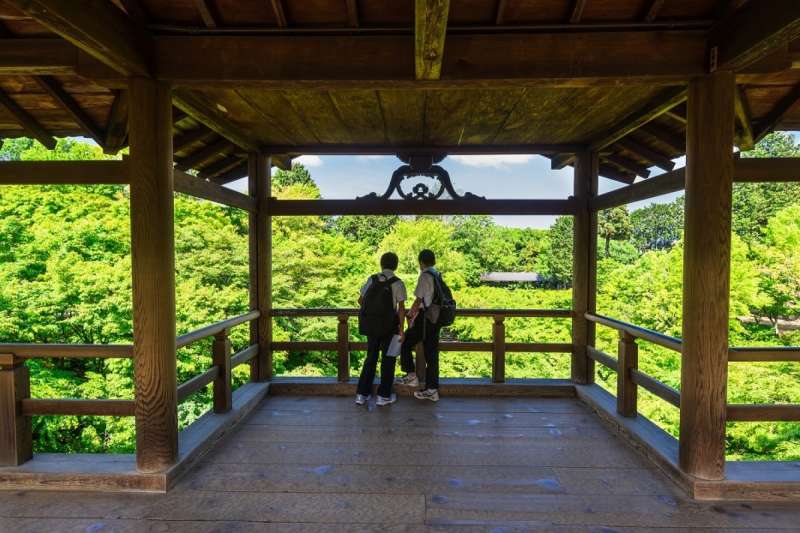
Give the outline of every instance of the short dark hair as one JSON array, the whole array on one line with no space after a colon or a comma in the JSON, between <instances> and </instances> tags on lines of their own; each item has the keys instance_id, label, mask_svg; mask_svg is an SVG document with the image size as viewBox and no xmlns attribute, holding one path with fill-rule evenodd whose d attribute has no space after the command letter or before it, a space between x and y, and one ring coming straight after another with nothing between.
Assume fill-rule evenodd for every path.
<instances>
[{"instance_id":1,"label":"short dark hair","mask_svg":"<svg viewBox=\"0 0 800 533\"><path fill-rule=\"evenodd\" d=\"M387 252L381 256L380 261L381 268L391 270L396 270L398 266L399 261L398 257L395 253L391 252Z\"/></svg>"},{"instance_id":2,"label":"short dark hair","mask_svg":"<svg viewBox=\"0 0 800 533\"><path fill-rule=\"evenodd\" d=\"M436 260L435 255L433 251L428 249L424 249L419 253L418 260L421 263L428 266L433 266L436 264Z\"/></svg>"}]
</instances>

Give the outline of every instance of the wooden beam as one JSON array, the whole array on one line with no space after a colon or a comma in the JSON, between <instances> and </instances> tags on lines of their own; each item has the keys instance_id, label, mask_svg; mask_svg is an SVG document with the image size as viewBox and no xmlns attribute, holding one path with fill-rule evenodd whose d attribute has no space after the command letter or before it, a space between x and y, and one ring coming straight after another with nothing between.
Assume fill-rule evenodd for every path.
<instances>
[{"instance_id":1,"label":"wooden beam","mask_svg":"<svg viewBox=\"0 0 800 533\"><path fill-rule=\"evenodd\" d=\"M0 421L0 466L15 466L25 463L33 457L32 434L32 421L30 417L23 416L20 405L21 401L30 397L30 384L29 371L23 360L9 354L4 354L4 360L0 362Z\"/></svg>"},{"instance_id":2,"label":"wooden beam","mask_svg":"<svg viewBox=\"0 0 800 533\"><path fill-rule=\"evenodd\" d=\"M594 361L589 357L588 348L595 345L595 324L586 319L586 313L595 313L596 309L597 215L590 209L591 201L598 193L598 153L586 151L576 154L574 177L574 187L575 213L573 221L573 253L572 306L573 310L572 331L572 339L573 349L571 367L571 375L573 382L580 384L592 384L595 380L595 372Z\"/></svg>"},{"instance_id":3,"label":"wooden beam","mask_svg":"<svg viewBox=\"0 0 800 533\"><path fill-rule=\"evenodd\" d=\"M584 147L579 144L537 144L493 145L489 144L475 145L402 145L389 146L383 145L348 144L314 144L310 145L269 145L264 147L266 152L276 154L336 155L395 155L403 153L424 154L482 155L503 154L572 154Z\"/></svg>"},{"instance_id":4,"label":"wooden beam","mask_svg":"<svg viewBox=\"0 0 800 533\"><path fill-rule=\"evenodd\" d=\"M647 146L635 140L629 136L626 136L617 141L616 145L625 149L648 161L652 164L666 171L674 170L675 164L670 157Z\"/></svg>"},{"instance_id":5,"label":"wooden beam","mask_svg":"<svg viewBox=\"0 0 800 533\"><path fill-rule=\"evenodd\" d=\"M738 140L737 144L741 151L748 151L753 149L755 145L755 136L753 131L751 115L746 95L741 87L737 87L735 103L735 110L737 122L739 126L737 138Z\"/></svg>"},{"instance_id":6,"label":"wooden beam","mask_svg":"<svg viewBox=\"0 0 800 533\"><path fill-rule=\"evenodd\" d=\"M131 107L137 110L130 117L130 158L131 180L130 193L131 215L135 399L137 467L143 472L164 471L174 464L178 457L177 385L176 362L176 332L173 195L174 187L172 153L171 89L167 84L144 78L132 78L130 84Z\"/></svg>"},{"instance_id":7,"label":"wooden beam","mask_svg":"<svg viewBox=\"0 0 800 533\"><path fill-rule=\"evenodd\" d=\"M144 28L134 22L109 2L105 0L7 0L7 2L25 13L44 26L123 75L136 75L147 76L150 72L150 40L149 35Z\"/></svg>"},{"instance_id":8,"label":"wooden beam","mask_svg":"<svg viewBox=\"0 0 800 533\"><path fill-rule=\"evenodd\" d=\"M800 3L795 0L750 1L739 9L734 11L721 20L710 32L708 42L710 71L721 69L732 70L740 70L745 67L800 37Z\"/></svg>"},{"instance_id":9,"label":"wooden beam","mask_svg":"<svg viewBox=\"0 0 800 533\"><path fill-rule=\"evenodd\" d=\"M4 46L0 47L0 74L7 75L67 74L72 74L78 65L78 56L77 49L72 45L59 39L25 38L13 38L13 46L10 40L4 41Z\"/></svg>"},{"instance_id":10,"label":"wooden beam","mask_svg":"<svg viewBox=\"0 0 800 533\"><path fill-rule=\"evenodd\" d=\"M506 5L507 7L507 0L498 0L495 12L495 24L500 25L504 24Z\"/></svg>"},{"instance_id":11,"label":"wooden beam","mask_svg":"<svg viewBox=\"0 0 800 533\"><path fill-rule=\"evenodd\" d=\"M611 208L653 198L682 190L685 186L685 168L680 168L673 171L642 181L599 195L591 201L591 209L597 211Z\"/></svg>"},{"instance_id":12,"label":"wooden beam","mask_svg":"<svg viewBox=\"0 0 800 533\"><path fill-rule=\"evenodd\" d=\"M646 22L652 22L656 20L660 11L665 3L665 0L650 0L649 4L642 18Z\"/></svg>"},{"instance_id":13,"label":"wooden beam","mask_svg":"<svg viewBox=\"0 0 800 533\"><path fill-rule=\"evenodd\" d=\"M95 142L102 147L105 143L105 136L95 123L77 103L61 86L57 80L50 76L35 76L34 79L41 88L46 92L68 112L76 122Z\"/></svg>"},{"instance_id":14,"label":"wooden beam","mask_svg":"<svg viewBox=\"0 0 800 533\"><path fill-rule=\"evenodd\" d=\"M445 45L445 41L449 8L449 0L415 0L415 68L417 80L435 80L440 78Z\"/></svg>"},{"instance_id":15,"label":"wooden beam","mask_svg":"<svg viewBox=\"0 0 800 533\"><path fill-rule=\"evenodd\" d=\"M602 135L593 140L590 144L591 149L598 151L612 144L656 118L677 105L685 101L687 93L684 87L667 89L647 105L631 114Z\"/></svg>"},{"instance_id":16,"label":"wooden beam","mask_svg":"<svg viewBox=\"0 0 800 533\"><path fill-rule=\"evenodd\" d=\"M564 168L573 162L575 158L575 154L558 154L550 157L551 161L551 169L556 170Z\"/></svg>"},{"instance_id":17,"label":"wooden beam","mask_svg":"<svg viewBox=\"0 0 800 533\"><path fill-rule=\"evenodd\" d=\"M447 215L478 215L570 215L575 213L576 205L575 200L444 200L422 201L369 199L351 200L282 200L270 199L268 209L272 216L346 215L426 215L430 214Z\"/></svg>"},{"instance_id":18,"label":"wooden beam","mask_svg":"<svg viewBox=\"0 0 800 533\"><path fill-rule=\"evenodd\" d=\"M356 28L360 26L359 20L359 16L358 5L357 0L346 0L347 14L348 26L352 28Z\"/></svg>"},{"instance_id":19,"label":"wooden beam","mask_svg":"<svg viewBox=\"0 0 800 533\"><path fill-rule=\"evenodd\" d=\"M243 178L247 176L248 168L246 162L242 162L239 166L235 167L234 168L215 177L210 180L215 183L222 184L226 184Z\"/></svg>"},{"instance_id":20,"label":"wooden beam","mask_svg":"<svg viewBox=\"0 0 800 533\"><path fill-rule=\"evenodd\" d=\"M175 161L177 167L183 170L191 169L201 165L210 159L220 154L227 154L234 148L228 139L221 138L193 152L188 156Z\"/></svg>"},{"instance_id":21,"label":"wooden beam","mask_svg":"<svg viewBox=\"0 0 800 533\"><path fill-rule=\"evenodd\" d=\"M272 215L268 203L271 196L271 165L270 158L262 153L251 153L248 157L248 190L250 197L256 204L256 210L249 215L249 262L250 284L250 308L260 311L259 321L250 322L250 345L258 345L258 353L251 363L251 380L260 381L271 379L273 374L272 350L270 346L272 338Z\"/></svg>"},{"instance_id":22,"label":"wooden beam","mask_svg":"<svg viewBox=\"0 0 800 533\"><path fill-rule=\"evenodd\" d=\"M671 148L676 152L681 153L685 152L685 139L683 136L676 133L657 124L649 123L641 127L640 130L654 137L659 141L665 144Z\"/></svg>"},{"instance_id":23,"label":"wooden beam","mask_svg":"<svg viewBox=\"0 0 800 533\"><path fill-rule=\"evenodd\" d=\"M270 0L271 6L278 25L280 27L288 27L288 21L286 16L284 7L283 0Z\"/></svg>"},{"instance_id":24,"label":"wooden beam","mask_svg":"<svg viewBox=\"0 0 800 533\"><path fill-rule=\"evenodd\" d=\"M254 212L256 208L255 202L252 198L233 190L221 186L215 183L192 176L180 170L174 169L174 187L176 192L211 201L225 205L242 209L250 212Z\"/></svg>"},{"instance_id":25,"label":"wooden beam","mask_svg":"<svg viewBox=\"0 0 800 533\"><path fill-rule=\"evenodd\" d=\"M580 22L582 18L583 12L586 6L587 0L574 0L573 5L569 19L569 23L576 24Z\"/></svg>"},{"instance_id":26,"label":"wooden beam","mask_svg":"<svg viewBox=\"0 0 800 533\"><path fill-rule=\"evenodd\" d=\"M207 138L212 135L217 135L202 125L194 129L183 133L173 139L173 151L178 152L182 151L191 145Z\"/></svg>"},{"instance_id":27,"label":"wooden beam","mask_svg":"<svg viewBox=\"0 0 800 533\"><path fill-rule=\"evenodd\" d=\"M800 182L800 158L787 157L785 158L740 158L735 160L734 181L739 182Z\"/></svg>"},{"instance_id":28,"label":"wooden beam","mask_svg":"<svg viewBox=\"0 0 800 533\"><path fill-rule=\"evenodd\" d=\"M128 115L129 103L127 90L117 90L110 110L106 130L105 139L103 144L105 153L110 154L115 154L126 145L128 136Z\"/></svg>"},{"instance_id":29,"label":"wooden beam","mask_svg":"<svg viewBox=\"0 0 800 533\"><path fill-rule=\"evenodd\" d=\"M0 184L5 185L88 184L129 184L130 180L127 163L117 160L107 160L103 161L6 161L0 162Z\"/></svg>"},{"instance_id":30,"label":"wooden beam","mask_svg":"<svg viewBox=\"0 0 800 533\"><path fill-rule=\"evenodd\" d=\"M600 175L606 178L621 182L627 184L631 184L635 181L635 176L633 173L629 173L622 171L620 171L615 168L608 165L601 164L599 170Z\"/></svg>"},{"instance_id":31,"label":"wooden beam","mask_svg":"<svg viewBox=\"0 0 800 533\"><path fill-rule=\"evenodd\" d=\"M212 179L225 172L230 170L235 167L239 166L243 161L243 157L240 155L233 155L222 159L202 169L199 173L200 176L205 179Z\"/></svg>"},{"instance_id":32,"label":"wooden beam","mask_svg":"<svg viewBox=\"0 0 800 533\"><path fill-rule=\"evenodd\" d=\"M669 118L674 121L679 123L685 126L687 123L687 118L683 115L673 108L664 112L664 116Z\"/></svg>"},{"instance_id":33,"label":"wooden beam","mask_svg":"<svg viewBox=\"0 0 800 533\"><path fill-rule=\"evenodd\" d=\"M717 480L724 479L725 456L727 368L729 347L728 338L732 190L734 171L733 143L734 139L735 75L729 71L718 72L692 81L689 86L685 209L682 344L679 463L684 472L701 479Z\"/></svg>"},{"instance_id":34,"label":"wooden beam","mask_svg":"<svg viewBox=\"0 0 800 533\"><path fill-rule=\"evenodd\" d=\"M202 124L213 130L233 143L246 150L253 150L257 149L257 144L245 137L237 127L230 122L224 112L193 94L187 91L176 91L173 91L173 101L174 105Z\"/></svg>"},{"instance_id":35,"label":"wooden beam","mask_svg":"<svg viewBox=\"0 0 800 533\"><path fill-rule=\"evenodd\" d=\"M39 123L36 119L29 114L0 88L0 106L4 106L14 117L19 124L23 127L27 134L34 138L49 149L54 149L56 145L56 141Z\"/></svg>"},{"instance_id":36,"label":"wooden beam","mask_svg":"<svg viewBox=\"0 0 800 533\"><path fill-rule=\"evenodd\" d=\"M603 159L614 165L644 178L648 178L650 174L649 168L637 162L626 157L614 154L610 154L603 157Z\"/></svg>"},{"instance_id":37,"label":"wooden beam","mask_svg":"<svg viewBox=\"0 0 800 533\"><path fill-rule=\"evenodd\" d=\"M800 405L794 404L779 404L749 405L731 404L727 406L726 417L727 421L743 421L756 422L760 421L773 422L781 421L786 422L800 422Z\"/></svg>"},{"instance_id":38,"label":"wooden beam","mask_svg":"<svg viewBox=\"0 0 800 533\"><path fill-rule=\"evenodd\" d=\"M796 84L789 93L782 98L765 117L757 121L756 130L754 141L757 143L761 140L768 134L778 127L783 118L800 99L800 84Z\"/></svg>"},{"instance_id":39,"label":"wooden beam","mask_svg":"<svg viewBox=\"0 0 800 533\"><path fill-rule=\"evenodd\" d=\"M145 8L141 3L140 0L120 0L128 16L137 23L143 25L147 23L149 18L148 14Z\"/></svg>"},{"instance_id":40,"label":"wooden beam","mask_svg":"<svg viewBox=\"0 0 800 533\"><path fill-rule=\"evenodd\" d=\"M207 0L195 0L195 4L198 11L204 23L207 28L216 28L218 24L209 4L208 4Z\"/></svg>"}]
</instances>

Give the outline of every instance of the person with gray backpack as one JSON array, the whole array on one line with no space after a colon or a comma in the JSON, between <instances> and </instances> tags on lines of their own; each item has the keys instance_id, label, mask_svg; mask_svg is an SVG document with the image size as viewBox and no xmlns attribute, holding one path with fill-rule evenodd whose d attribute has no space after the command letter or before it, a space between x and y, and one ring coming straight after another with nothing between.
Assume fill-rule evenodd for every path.
<instances>
[{"instance_id":1,"label":"person with gray backpack","mask_svg":"<svg viewBox=\"0 0 800 533\"><path fill-rule=\"evenodd\" d=\"M449 288L444 281L440 273L435 269L436 259L433 251L426 249L421 251L418 257L420 273L415 291L415 300L408 314L409 326L401 347L401 366L406 375L397 380L398 384L415 387L420 386L411 350L422 341L426 364L425 389L414 393L417 399L437 402L439 398L439 335L442 328L452 324L455 317L456 303Z\"/></svg>"},{"instance_id":2,"label":"person with gray backpack","mask_svg":"<svg viewBox=\"0 0 800 533\"><path fill-rule=\"evenodd\" d=\"M397 354L387 354L393 337L399 336L402 341L405 312L406 289L404 284L394 273L398 265L398 256L391 251L381 255L380 264L383 271L368 278L360 292L359 332L367 337L367 354L363 364L356 395L355 404L364 405L370 398L375 377L378 358L381 353L381 380L375 405L382 406L388 405L396 401L396 396L392 391Z\"/></svg>"}]
</instances>

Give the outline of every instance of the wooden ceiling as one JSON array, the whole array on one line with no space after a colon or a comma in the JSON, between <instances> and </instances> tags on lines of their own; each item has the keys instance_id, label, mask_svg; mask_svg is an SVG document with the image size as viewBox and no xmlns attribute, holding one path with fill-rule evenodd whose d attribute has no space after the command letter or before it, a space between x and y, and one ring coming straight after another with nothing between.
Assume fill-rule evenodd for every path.
<instances>
[{"instance_id":1,"label":"wooden ceiling","mask_svg":"<svg viewBox=\"0 0 800 533\"><path fill-rule=\"evenodd\" d=\"M588 146L601 152L601 175L626 182L649 175L648 167L672 168L671 160L685 152L685 81L708 70L707 48L718 50L719 67L737 70L740 96L737 108L739 143L744 149L773 129L800 129L800 29L792 2L743 0L449 0L321 0L0 0L0 137L33 136L50 146L54 136L87 135L113 153L126 145L128 111L124 77L149 72L175 84L175 157L178 168L197 170L202 176L222 183L246 175L246 152L260 148L284 157L302 153L388 153L424 149L482 153L537 152L551 156L555 169L571 163L571 150Z\"/></svg>"}]
</instances>

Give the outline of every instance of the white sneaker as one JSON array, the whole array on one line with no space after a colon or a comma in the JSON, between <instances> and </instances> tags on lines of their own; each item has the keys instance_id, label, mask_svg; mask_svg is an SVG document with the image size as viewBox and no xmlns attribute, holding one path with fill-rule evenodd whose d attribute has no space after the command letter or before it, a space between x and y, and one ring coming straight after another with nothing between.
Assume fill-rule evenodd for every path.
<instances>
[{"instance_id":1,"label":"white sneaker","mask_svg":"<svg viewBox=\"0 0 800 533\"><path fill-rule=\"evenodd\" d=\"M376 403L377 406L384 406L389 405L393 403L397 400L397 397L395 393L392 393L390 397L384 397L379 395L377 398Z\"/></svg>"},{"instance_id":2,"label":"white sneaker","mask_svg":"<svg viewBox=\"0 0 800 533\"><path fill-rule=\"evenodd\" d=\"M396 379L396 384L400 385L412 387L419 387L419 382L418 377L414 374L407 374L406 376L400 377Z\"/></svg>"},{"instance_id":3,"label":"white sneaker","mask_svg":"<svg viewBox=\"0 0 800 533\"><path fill-rule=\"evenodd\" d=\"M429 400L435 402L439 402L439 395L437 389L426 389L422 391L416 391L414 394L415 398L422 400Z\"/></svg>"},{"instance_id":4,"label":"white sneaker","mask_svg":"<svg viewBox=\"0 0 800 533\"><path fill-rule=\"evenodd\" d=\"M371 395L367 395L367 396L359 394L357 394L355 399L355 403L358 405L363 405L367 402L368 402L371 397Z\"/></svg>"}]
</instances>

